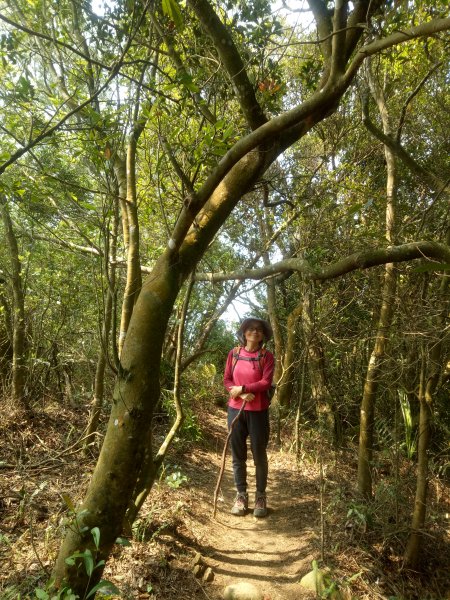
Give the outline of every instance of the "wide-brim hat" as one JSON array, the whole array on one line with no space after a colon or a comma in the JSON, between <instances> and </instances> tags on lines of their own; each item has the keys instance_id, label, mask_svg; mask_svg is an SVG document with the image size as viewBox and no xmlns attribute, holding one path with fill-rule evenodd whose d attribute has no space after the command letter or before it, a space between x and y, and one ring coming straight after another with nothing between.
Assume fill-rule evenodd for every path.
<instances>
[{"instance_id":1,"label":"wide-brim hat","mask_svg":"<svg viewBox=\"0 0 450 600\"><path fill-rule=\"evenodd\" d=\"M256 317L251 316L243 320L238 330L237 335L239 340L242 344L246 344L245 343L244 333L248 326L252 322L256 322L260 323L263 330L265 341L269 341L273 335L273 331L270 323L266 320Z\"/></svg>"}]
</instances>

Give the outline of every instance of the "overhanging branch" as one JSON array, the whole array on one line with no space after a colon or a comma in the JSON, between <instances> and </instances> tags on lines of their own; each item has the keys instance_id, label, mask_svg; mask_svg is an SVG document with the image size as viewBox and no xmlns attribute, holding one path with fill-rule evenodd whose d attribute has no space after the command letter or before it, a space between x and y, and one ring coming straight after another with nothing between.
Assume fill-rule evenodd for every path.
<instances>
[{"instance_id":1,"label":"overhanging branch","mask_svg":"<svg viewBox=\"0 0 450 600\"><path fill-rule=\"evenodd\" d=\"M389 263L395 263L409 261L424 258L437 261L440 265L445 264L450 265L450 248L442 243L427 241L408 243L383 249L374 249L363 252L358 252L322 268L314 268L307 260L300 258L292 258L283 260L277 263L259 268L228 273L197 273L195 277L196 281L208 281L213 283L228 280L260 279L292 271L300 272L305 278L318 281L324 281L335 278L359 269L365 269Z\"/></svg>"},{"instance_id":2,"label":"overhanging branch","mask_svg":"<svg viewBox=\"0 0 450 600\"><path fill-rule=\"evenodd\" d=\"M292 129L303 124L305 133L311 129L315 124L319 114L324 118L324 114L331 114L339 100L350 85L359 68L366 57L398 44L415 38L433 35L439 32L450 29L450 18L445 19L437 19L401 32L396 32L384 39L376 41L360 48L344 76L340 77L336 82L330 83L314 93L303 103L265 123L239 140L222 158L208 177L201 188L196 194L186 199L185 205L176 224L169 242L169 250L174 253L178 251L190 226L213 192L237 163L257 147L282 134L286 137Z\"/></svg>"},{"instance_id":3,"label":"overhanging branch","mask_svg":"<svg viewBox=\"0 0 450 600\"><path fill-rule=\"evenodd\" d=\"M399 44L421 37L432 36L436 34L450 29L450 18L444 18L442 19L434 19L430 21L411 28L407 30L397 31L386 37L372 42L360 48L353 59L345 74L345 78L352 80L365 58L373 55Z\"/></svg>"}]
</instances>

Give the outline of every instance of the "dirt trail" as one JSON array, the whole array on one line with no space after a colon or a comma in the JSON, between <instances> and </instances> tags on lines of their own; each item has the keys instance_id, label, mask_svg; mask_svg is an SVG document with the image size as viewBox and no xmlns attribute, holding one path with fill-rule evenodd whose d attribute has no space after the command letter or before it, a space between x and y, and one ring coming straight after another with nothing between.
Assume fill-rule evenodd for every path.
<instances>
[{"instance_id":1,"label":"dirt trail","mask_svg":"<svg viewBox=\"0 0 450 600\"><path fill-rule=\"evenodd\" d=\"M216 452L201 451L196 453L190 479L197 477L202 464L204 469L201 484L196 491L197 514L206 517L191 524L202 547L207 564L213 568L216 578L209 589L220 597L225 586L240 581L252 583L260 589L268 600L294 600L315 597L298 585L300 578L311 569L311 561L318 556L318 517L317 482L303 476L296 466L294 456L269 448L268 516L262 520L253 517L252 510L244 517L232 516L229 511L234 499L235 492L233 483L230 452L227 453L226 467L219 496L216 520L212 519L213 493L219 471L223 446L226 435L225 416L221 413L209 416L210 442L215 438ZM254 495L254 468L250 457L248 464L249 502L251 509Z\"/></svg>"}]
</instances>

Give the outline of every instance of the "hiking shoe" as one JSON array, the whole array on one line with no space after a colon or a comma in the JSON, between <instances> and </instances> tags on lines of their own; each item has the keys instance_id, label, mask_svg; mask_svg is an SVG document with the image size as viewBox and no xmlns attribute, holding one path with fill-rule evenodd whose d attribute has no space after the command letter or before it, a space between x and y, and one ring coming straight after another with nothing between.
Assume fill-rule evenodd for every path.
<instances>
[{"instance_id":1,"label":"hiking shoe","mask_svg":"<svg viewBox=\"0 0 450 600\"><path fill-rule=\"evenodd\" d=\"M234 504L231 509L231 514L238 516L244 516L248 509L248 494L244 493L238 493L235 500Z\"/></svg>"},{"instance_id":2,"label":"hiking shoe","mask_svg":"<svg viewBox=\"0 0 450 600\"><path fill-rule=\"evenodd\" d=\"M266 495L264 494L257 494L255 500L255 502L253 514L255 517L260 517L258 518L265 517L267 514L267 506Z\"/></svg>"}]
</instances>

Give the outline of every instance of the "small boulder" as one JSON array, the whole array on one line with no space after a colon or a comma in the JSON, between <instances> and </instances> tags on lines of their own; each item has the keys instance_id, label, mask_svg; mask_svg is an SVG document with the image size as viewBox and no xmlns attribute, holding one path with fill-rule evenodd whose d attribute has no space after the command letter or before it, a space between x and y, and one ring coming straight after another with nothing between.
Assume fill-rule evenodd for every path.
<instances>
[{"instance_id":1,"label":"small boulder","mask_svg":"<svg viewBox=\"0 0 450 600\"><path fill-rule=\"evenodd\" d=\"M320 569L316 569L311 571L302 577L300 581L300 585L305 588L309 590L313 591L320 595L325 589L323 577L323 573Z\"/></svg>"},{"instance_id":2,"label":"small boulder","mask_svg":"<svg viewBox=\"0 0 450 600\"><path fill-rule=\"evenodd\" d=\"M239 583L232 584L226 587L224 591L224 600L263 600L263 594L257 587L252 584L245 582L237 582Z\"/></svg>"}]
</instances>

